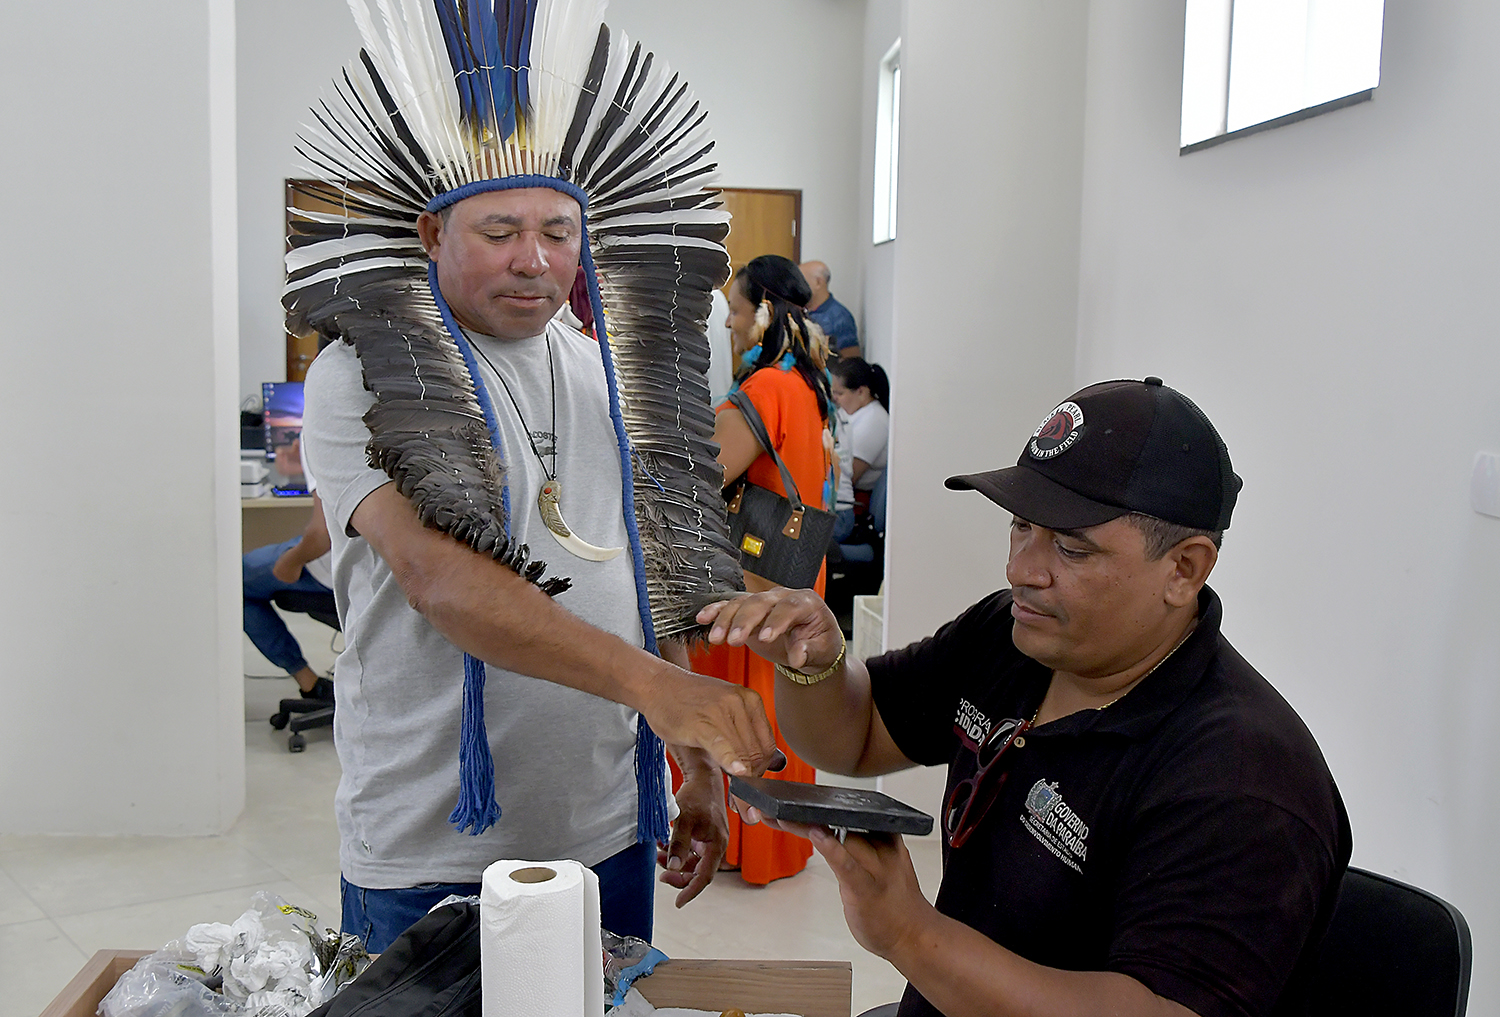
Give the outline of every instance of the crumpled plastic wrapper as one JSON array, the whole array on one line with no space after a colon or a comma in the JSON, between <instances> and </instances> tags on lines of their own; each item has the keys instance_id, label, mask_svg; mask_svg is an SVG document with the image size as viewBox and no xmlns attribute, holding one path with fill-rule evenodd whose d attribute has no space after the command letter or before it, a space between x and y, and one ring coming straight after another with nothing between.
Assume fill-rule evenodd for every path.
<instances>
[{"instance_id":1,"label":"crumpled plastic wrapper","mask_svg":"<svg viewBox=\"0 0 1500 1017\"><path fill-rule=\"evenodd\" d=\"M638 937L620 936L607 930L600 930L604 957L605 997L609 1005L617 1007L623 1004L632 982L636 979L651 974L657 964L669 959L664 953Z\"/></svg>"},{"instance_id":2,"label":"crumpled plastic wrapper","mask_svg":"<svg viewBox=\"0 0 1500 1017\"><path fill-rule=\"evenodd\" d=\"M356 936L342 936L330 928L318 933L316 915L263 890L252 897L250 908L231 924L205 923L191 927L184 936L141 960L121 978L99 1006L99 1014L108 1017L304 1017L366 968L371 960Z\"/></svg>"}]
</instances>

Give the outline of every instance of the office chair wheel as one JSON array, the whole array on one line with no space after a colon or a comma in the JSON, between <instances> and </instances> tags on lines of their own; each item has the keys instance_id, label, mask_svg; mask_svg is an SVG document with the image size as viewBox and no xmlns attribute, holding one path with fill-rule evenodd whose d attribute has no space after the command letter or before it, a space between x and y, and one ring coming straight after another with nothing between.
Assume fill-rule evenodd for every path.
<instances>
[{"instance_id":1,"label":"office chair wheel","mask_svg":"<svg viewBox=\"0 0 1500 1017\"><path fill-rule=\"evenodd\" d=\"M289 721L289 713L282 711L274 714L269 718L269 722L274 729L281 730L285 728Z\"/></svg>"},{"instance_id":2,"label":"office chair wheel","mask_svg":"<svg viewBox=\"0 0 1500 1017\"><path fill-rule=\"evenodd\" d=\"M288 738L288 751L294 753L299 753L305 750L306 744L305 737L299 733L293 733Z\"/></svg>"}]
</instances>

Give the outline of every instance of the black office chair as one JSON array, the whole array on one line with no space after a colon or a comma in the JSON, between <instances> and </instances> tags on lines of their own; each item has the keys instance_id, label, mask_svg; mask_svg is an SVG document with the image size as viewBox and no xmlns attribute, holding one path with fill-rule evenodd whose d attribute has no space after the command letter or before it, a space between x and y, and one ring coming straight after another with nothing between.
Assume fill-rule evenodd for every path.
<instances>
[{"instance_id":1,"label":"black office chair","mask_svg":"<svg viewBox=\"0 0 1500 1017\"><path fill-rule=\"evenodd\" d=\"M278 712L269 717L270 724L278 731L289 727L288 752L304 752L306 741L303 731L332 726L335 704L330 692L329 698L289 698L280 700ZM281 590L271 596L272 603L282 610L295 613L303 613L341 632L333 594L298 590Z\"/></svg>"},{"instance_id":2,"label":"black office chair","mask_svg":"<svg viewBox=\"0 0 1500 1017\"><path fill-rule=\"evenodd\" d=\"M1459 910L1433 894L1382 875L1350 867L1342 881L1339 900L1315 966L1309 1014L1357 1014L1366 1017L1463 1017L1466 1010L1472 963L1472 947L1469 927Z\"/></svg>"},{"instance_id":3,"label":"black office chair","mask_svg":"<svg viewBox=\"0 0 1500 1017\"><path fill-rule=\"evenodd\" d=\"M1372 1017L1465 1017L1472 964L1472 945L1468 925L1459 910L1433 894L1382 875L1350 867L1342 881L1338 903L1314 966L1308 1014ZM859 1017L894 1017L898 1003L890 1003L865 1011Z\"/></svg>"},{"instance_id":4,"label":"black office chair","mask_svg":"<svg viewBox=\"0 0 1500 1017\"><path fill-rule=\"evenodd\" d=\"M883 474L872 490L868 510L857 517L854 533L842 544L831 544L828 552L825 601L847 635L852 635L853 597L878 593L884 576L884 546L886 519L886 479Z\"/></svg>"}]
</instances>

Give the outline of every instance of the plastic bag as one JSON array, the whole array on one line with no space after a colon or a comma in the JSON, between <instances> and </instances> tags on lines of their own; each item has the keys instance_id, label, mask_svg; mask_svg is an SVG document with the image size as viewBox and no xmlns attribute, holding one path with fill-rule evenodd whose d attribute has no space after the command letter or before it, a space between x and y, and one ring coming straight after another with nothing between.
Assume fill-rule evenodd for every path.
<instances>
[{"instance_id":1,"label":"plastic bag","mask_svg":"<svg viewBox=\"0 0 1500 1017\"><path fill-rule=\"evenodd\" d=\"M369 958L358 938L340 935L330 929L318 934L315 915L263 890L252 897L251 907L232 924L202 923L139 962L118 981L99 1006L101 1017L303 1017L369 965Z\"/></svg>"},{"instance_id":2,"label":"plastic bag","mask_svg":"<svg viewBox=\"0 0 1500 1017\"><path fill-rule=\"evenodd\" d=\"M611 1006L621 1006L624 1002L631 983L636 979L650 974L658 963L669 958L661 951L653 947L650 943L636 937L623 937L601 929L604 961L605 996Z\"/></svg>"}]
</instances>

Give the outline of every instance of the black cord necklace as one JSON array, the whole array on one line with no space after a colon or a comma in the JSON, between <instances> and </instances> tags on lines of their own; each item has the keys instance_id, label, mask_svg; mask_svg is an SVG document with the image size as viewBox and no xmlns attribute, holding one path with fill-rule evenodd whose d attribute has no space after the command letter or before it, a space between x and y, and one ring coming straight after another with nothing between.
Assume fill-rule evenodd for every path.
<instances>
[{"instance_id":1,"label":"black cord necklace","mask_svg":"<svg viewBox=\"0 0 1500 1017\"><path fill-rule=\"evenodd\" d=\"M555 481L557 465L557 449L558 439L556 425L556 411L557 407L555 375L550 334L545 334L544 338L547 350L551 404L551 435L553 442L552 456L553 464L550 472L536 443L532 432L505 378L477 343L472 344L499 380L517 414L530 446L540 465L548 481Z\"/></svg>"},{"instance_id":2,"label":"black cord necklace","mask_svg":"<svg viewBox=\"0 0 1500 1017\"><path fill-rule=\"evenodd\" d=\"M477 343L470 343L499 380L513 407L530 446L539 463L546 479L539 489L537 500L539 512L545 525L559 543L577 557L592 561L607 561L623 553L623 547L603 548L583 540L566 524L561 512L561 485L557 478L557 464L559 437L557 433L557 397L551 338L549 333L544 336L547 349L551 404L552 470L548 470L546 462L536 443L528 424L505 378Z\"/></svg>"}]
</instances>

